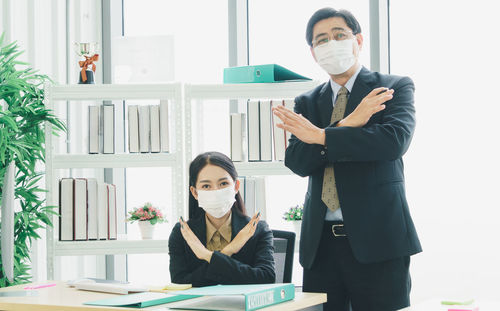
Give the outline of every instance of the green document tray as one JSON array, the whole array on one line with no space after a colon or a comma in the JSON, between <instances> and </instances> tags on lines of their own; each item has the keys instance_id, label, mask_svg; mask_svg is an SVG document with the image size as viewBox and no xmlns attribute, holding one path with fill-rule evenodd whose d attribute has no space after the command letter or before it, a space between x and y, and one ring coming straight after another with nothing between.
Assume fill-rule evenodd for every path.
<instances>
[{"instance_id":1,"label":"green document tray","mask_svg":"<svg viewBox=\"0 0 500 311\"><path fill-rule=\"evenodd\" d=\"M263 65L245 66L224 68L224 83L269 83L291 81L298 81L311 80L311 79L293 72L277 64L267 64Z\"/></svg>"}]
</instances>

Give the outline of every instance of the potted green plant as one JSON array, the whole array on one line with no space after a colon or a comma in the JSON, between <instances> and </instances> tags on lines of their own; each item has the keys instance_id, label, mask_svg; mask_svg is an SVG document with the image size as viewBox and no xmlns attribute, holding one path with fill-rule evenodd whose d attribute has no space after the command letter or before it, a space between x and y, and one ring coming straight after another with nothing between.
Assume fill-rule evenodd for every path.
<instances>
[{"instance_id":1,"label":"potted green plant","mask_svg":"<svg viewBox=\"0 0 500 311\"><path fill-rule=\"evenodd\" d=\"M154 225L159 223L168 222L159 208L154 207L149 201L143 205L139 207L134 208L133 210L128 212L129 216L126 220L132 223L136 221L138 222L141 233L142 239L152 239L154 231Z\"/></svg>"},{"instance_id":2,"label":"potted green plant","mask_svg":"<svg viewBox=\"0 0 500 311\"><path fill-rule=\"evenodd\" d=\"M29 282L31 278L30 272L30 249L32 241L41 238L37 231L52 225L49 214L57 214L54 206L46 206L43 194L46 190L40 187L40 182L44 175L44 171L40 170L40 164L45 162L45 127L46 122L52 123L54 134L66 130L65 125L45 107L44 101L45 97L44 84L51 82L47 76L39 74L26 63L19 61L18 57L22 54L16 42L5 43L3 33L0 37L0 190L2 205L2 217L1 230L2 240L0 244L2 256L0 263L0 287Z\"/></svg>"}]
</instances>

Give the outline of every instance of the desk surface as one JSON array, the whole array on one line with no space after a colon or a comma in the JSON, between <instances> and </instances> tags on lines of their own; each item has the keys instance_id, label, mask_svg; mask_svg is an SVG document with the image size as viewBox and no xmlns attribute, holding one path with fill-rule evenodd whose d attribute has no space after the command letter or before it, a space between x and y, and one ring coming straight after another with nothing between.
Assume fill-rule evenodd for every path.
<instances>
[{"instance_id":1,"label":"desk surface","mask_svg":"<svg viewBox=\"0 0 500 311\"><path fill-rule=\"evenodd\" d=\"M425 301L400 310L401 311L446 311L449 309L460 309L468 306L449 306L441 304L441 300L437 299L433 299L431 300ZM474 306L479 307L479 311L496 311L500 310L500 301L490 301L476 300Z\"/></svg>"},{"instance_id":2,"label":"desk surface","mask_svg":"<svg viewBox=\"0 0 500 311\"><path fill-rule=\"evenodd\" d=\"M108 307L86 306L82 303L89 301L114 297L116 295L112 294L86 291L77 290L69 287L62 282L56 282L58 286L34 290L39 294L35 296L9 297L0 297L0 310L10 311L11 310L61 311L72 310L81 310L83 311L96 310L100 311L105 310L139 310L136 308L124 308ZM285 311L297 310L321 304L326 302L326 294L320 293L308 293L296 292L295 299L287 302L261 309L267 311ZM26 284L0 289L0 292L13 291L22 291ZM141 309L143 310L170 310L165 308L169 304L165 304Z\"/></svg>"}]
</instances>

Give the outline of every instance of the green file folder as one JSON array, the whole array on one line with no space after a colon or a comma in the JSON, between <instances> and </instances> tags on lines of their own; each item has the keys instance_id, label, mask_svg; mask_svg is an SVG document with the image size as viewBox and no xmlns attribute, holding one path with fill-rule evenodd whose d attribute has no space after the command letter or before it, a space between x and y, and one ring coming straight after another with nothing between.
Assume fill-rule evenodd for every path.
<instances>
[{"instance_id":1,"label":"green file folder","mask_svg":"<svg viewBox=\"0 0 500 311\"><path fill-rule=\"evenodd\" d=\"M193 295L184 295L170 294L151 292L144 292L142 293L116 296L116 297L94 301L86 302L83 305L106 306L124 307L135 308L143 308L151 306L173 302L188 299L195 298L199 296Z\"/></svg>"},{"instance_id":2,"label":"green file folder","mask_svg":"<svg viewBox=\"0 0 500 311\"><path fill-rule=\"evenodd\" d=\"M211 310L224 311L228 310L235 311L250 311L259 309L294 299L295 295L295 288L293 284L289 283L283 283L281 284L262 284L240 285L222 285L194 288L184 291L179 292L179 294L192 295L198 295L205 296L196 299L170 304L167 306L171 309L198 310Z\"/></svg>"},{"instance_id":3,"label":"green file folder","mask_svg":"<svg viewBox=\"0 0 500 311\"><path fill-rule=\"evenodd\" d=\"M291 81L298 81L311 80L311 79L293 72L277 64L264 64L266 65L245 66L224 68L224 83L267 83Z\"/></svg>"}]
</instances>

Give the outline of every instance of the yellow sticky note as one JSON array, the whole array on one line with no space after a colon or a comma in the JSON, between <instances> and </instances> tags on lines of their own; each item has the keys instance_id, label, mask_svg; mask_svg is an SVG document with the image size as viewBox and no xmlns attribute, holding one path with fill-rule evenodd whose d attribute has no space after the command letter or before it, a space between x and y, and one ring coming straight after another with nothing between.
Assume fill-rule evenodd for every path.
<instances>
[{"instance_id":1,"label":"yellow sticky note","mask_svg":"<svg viewBox=\"0 0 500 311\"><path fill-rule=\"evenodd\" d=\"M173 291L180 290L186 290L192 287L192 284L181 284L169 283L171 284L167 284L164 288L163 286L163 290Z\"/></svg>"}]
</instances>

